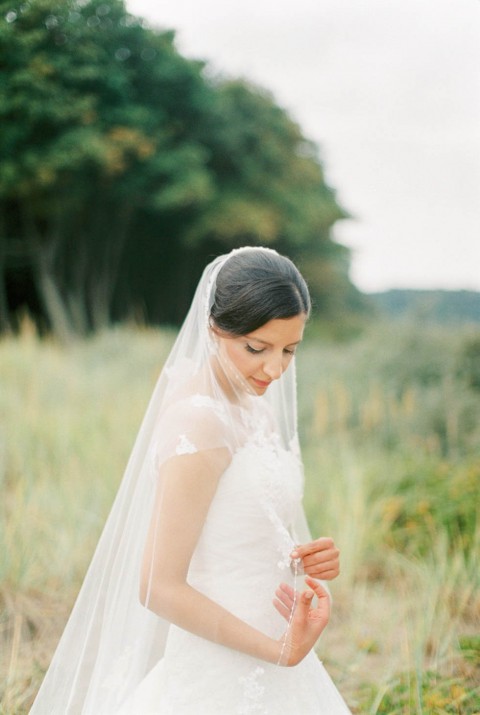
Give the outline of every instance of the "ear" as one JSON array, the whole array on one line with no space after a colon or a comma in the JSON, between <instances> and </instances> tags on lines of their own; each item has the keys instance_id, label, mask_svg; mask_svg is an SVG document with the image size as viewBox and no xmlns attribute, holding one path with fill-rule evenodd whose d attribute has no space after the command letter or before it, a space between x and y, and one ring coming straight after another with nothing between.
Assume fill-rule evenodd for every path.
<instances>
[{"instance_id":1,"label":"ear","mask_svg":"<svg viewBox=\"0 0 480 715\"><path fill-rule=\"evenodd\" d=\"M209 334L211 341L211 345L213 350L216 355L221 351L222 344L221 340L224 336L223 331L216 326L210 318L209 325Z\"/></svg>"}]
</instances>

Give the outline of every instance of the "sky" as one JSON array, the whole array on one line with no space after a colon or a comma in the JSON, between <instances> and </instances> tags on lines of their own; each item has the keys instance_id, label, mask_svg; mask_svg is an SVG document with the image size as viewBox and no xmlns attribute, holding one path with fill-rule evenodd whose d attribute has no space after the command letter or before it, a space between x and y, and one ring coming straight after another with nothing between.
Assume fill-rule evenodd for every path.
<instances>
[{"instance_id":1,"label":"sky","mask_svg":"<svg viewBox=\"0 0 480 715\"><path fill-rule=\"evenodd\" d=\"M318 143L328 182L336 189L338 199L354 218L336 224L333 237L352 249L351 278L365 292L397 288L480 289L480 0L270 0L127 0L128 11L145 18L155 27L177 30L177 47L183 55L208 61L208 72L217 75L243 77L271 91L276 101L300 124L305 135Z\"/></svg>"}]
</instances>

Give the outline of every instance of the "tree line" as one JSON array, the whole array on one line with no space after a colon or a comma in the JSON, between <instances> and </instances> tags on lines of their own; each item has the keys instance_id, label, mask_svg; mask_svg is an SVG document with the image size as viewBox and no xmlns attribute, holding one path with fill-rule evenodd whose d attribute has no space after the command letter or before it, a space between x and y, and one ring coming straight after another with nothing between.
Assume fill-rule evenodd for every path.
<instances>
[{"instance_id":1,"label":"tree line","mask_svg":"<svg viewBox=\"0 0 480 715\"><path fill-rule=\"evenodd\" d=\"M480 292L467 290L401 289L391 289L383 292L372 293L368 296L373 308L377 310L379 315L395 319L415 320L419 322L450 326L469 325L480 324Z\"/></svg>"},{"instance_id":2,"label":"tree line","mask_svg":"<svg viewBox=\"0 0 480 715\"><path fill-rule=\"evenodd\" d=\"M176 324L183 318L204 265L215 255L243 244L268 245L293 257L306 273L317 308L329 317L359 308L362 299L348 278L349 253L332 239L333 223L348 216L325 179L318 149L268 92L244 81L211 77L203 63L185 58L176 49L174 32L155 29L128 13L122 0L0 0L0 330L14 328L18 310L27 307L41 327L65 339L110 325L112 321L135 318L148 322Z\"/></svg>"}]
</instances>

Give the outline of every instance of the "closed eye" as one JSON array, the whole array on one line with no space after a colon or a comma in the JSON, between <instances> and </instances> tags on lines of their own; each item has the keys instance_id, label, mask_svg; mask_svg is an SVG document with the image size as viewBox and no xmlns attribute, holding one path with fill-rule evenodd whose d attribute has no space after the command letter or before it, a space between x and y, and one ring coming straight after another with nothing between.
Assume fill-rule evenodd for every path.
<instances>
[{"instance_id":1,"label":"closed eye","mask_svg":"<svg viewBox=\"0 0 480 715\"><path fill-rule=\"evenodd\" d=\"M246 346L245 345L247 351L253 354L259 354L263 352L264 352L264 348L262 349L256 349L247 343Z\"/></svg>"},{"instance_id":2,"label":"closed eye","mask_svg":"<svg viewBox=\"0 0 480 715\"><path fill-rule=\"evenodd\" d=\"M260 354L264 352L265 348L260 349L256 349L247 343L245 347L248 352L252 354ZM295 355L296 350L292 349L284 348L283 352L288 355Z\"/></svg>"}]
</instances>

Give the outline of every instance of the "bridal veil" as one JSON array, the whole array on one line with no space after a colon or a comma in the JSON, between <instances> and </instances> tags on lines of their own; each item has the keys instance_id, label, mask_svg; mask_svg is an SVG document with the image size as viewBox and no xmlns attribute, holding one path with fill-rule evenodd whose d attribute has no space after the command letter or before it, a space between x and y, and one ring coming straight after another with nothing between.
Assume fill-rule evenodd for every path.
<instances>
[{"instance_id":1,"label":"bridal veil","mask_svg":"<svg viewBox=\"0 0 480 715\"><path fill-rule=\"evenodd\" d=\"M220 449L223 454L233 454L245 441L245 430L254 429L267 419L284 448L298 456L297 434L295 368L294 361L280 379L274 382L262 398L250 393L233 367L220 357L209 317L214 298L218 273L229 259L240 252L263 251L267 256L276 253L268 249L246 247L217 258L207 266L197 288L191 307L158 380L137 437L117 495L69 620L31 711L32 715L112 715L119 709L162 656L169 624L148 609L148 592L145 599L147 608L140 602L139 587L148 529L157 529L157 524L151 525L153 504L162 491L162 467L169 461L195 453L204 453L207 460ZM299 513L299 539L308 540L303 513Z\"/></svg>"}]
</instances>

